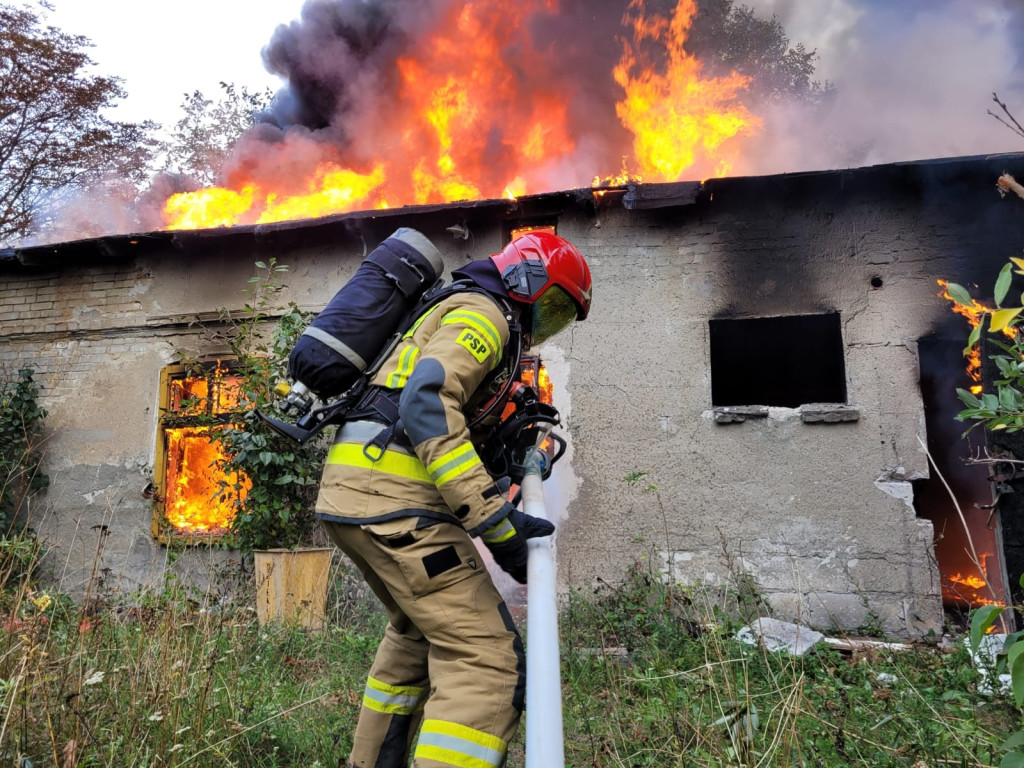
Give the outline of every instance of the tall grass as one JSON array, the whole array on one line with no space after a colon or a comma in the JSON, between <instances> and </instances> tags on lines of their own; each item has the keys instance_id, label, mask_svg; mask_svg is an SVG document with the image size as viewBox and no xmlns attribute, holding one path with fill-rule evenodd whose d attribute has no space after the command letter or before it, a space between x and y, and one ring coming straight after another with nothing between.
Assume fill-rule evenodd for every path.
<instances>
[{"instance_id":1,"label":"tall grass","mask_svg":"<svg viewBox=\"0 0 1024 768\"><path fill-rule=\"evenodd\" d=\"M800 658L744 644L734 638L741 621L722 610L730 601L719 592L672 588L639 564L625 584L573 596L562 620L564 637L572 639L563 664L568 765L629 767L766 766L914 766L991 766L1001 764L1003 740L1019 726L1020 714L1006 698L991 699L978 690L981 679L960 642L944 648L923 645L905 650L873 649L847 655L823 646ZM740 600L746 606L757 606L757 600Z\"/></svg>"},{"instance_id":2,"label":"tall grass","mask_svg":"<svg viewBox=\"0 0 1024 768\"><path fill-rule=\"evenodd\" d=\"M384 622L371 600L337 591L328 628L318 633L257 625L251 604L221 608L171 581L162 590L82 605L44 590L33 577L41 547L28 536L0 540L0 766L71 768L82 766L246 766L338 766L348 753L366 675ZM624 583L570 596L562 616L563 678L567 765L577 768L637 768L651 766L999 766L1001 740L1018 725L1019 713L1003 699L990 700L978 691L978 675L963 650L925 647L903 652L880 650L848 656L823 648L801 658L771 653L732 639L739 620L727 616L721 594L670 587L639 565ZM522 741L513 748L509 766L522 766Z\"/></svg>"},{"instance_id":3,"label":"tall grass","mask_svg":"<svg viewBox=\"0 0 1024 768\"><path fill-rule=\"evenodd\" d=\"M383 625L380 618L337 600L347 613L335 615L329 630L317 634L280 626L260 628L250 605L221 610L203 604L203 598L171 583L161 591L137 595L97 610L32 586L31 569L38 547L26 539L1 542L7 584L0 599L0 765L73 767L78 766L335 766L348 749L367 670Z\"/></svg>"}]
</instances>

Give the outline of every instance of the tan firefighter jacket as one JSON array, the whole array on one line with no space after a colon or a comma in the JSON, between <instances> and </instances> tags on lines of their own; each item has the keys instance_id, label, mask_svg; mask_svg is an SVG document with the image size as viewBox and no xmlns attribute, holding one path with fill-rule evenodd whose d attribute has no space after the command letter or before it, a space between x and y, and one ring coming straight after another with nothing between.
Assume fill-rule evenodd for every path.
<instances>
[{"instance_id":1,"label":"tan firefighter jacket","mask_svg":"<svg viewBox=\"0 0 1024 768\"><path fill-rule=\"evenodd\" d=\"M432 521L457 521L473 536L493 527L505 514L503 497L482 463L471 440L464 411L490 372L499 365L509 338L509 320L495 301L480 293L465 292L446 298L419 318L372 380L372 385L399 391L399 425L409 440L390 441L383 449L369 444L385 425L369 420L348 422L340 427L326 461L316 509L322 519L349 524L365 524L418 515L425 525Z\"/></svg>"}]
</instances>

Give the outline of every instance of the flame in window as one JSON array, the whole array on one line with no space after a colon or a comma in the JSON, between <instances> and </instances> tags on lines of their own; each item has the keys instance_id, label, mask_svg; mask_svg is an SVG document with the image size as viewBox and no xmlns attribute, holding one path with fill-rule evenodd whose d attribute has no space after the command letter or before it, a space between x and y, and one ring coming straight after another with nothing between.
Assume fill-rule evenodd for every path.
<instances>
[{"instance_id":1,"label":"flame in window","mask_svg":"<svg viewBox=\"0 0 1024 768\"><path fill-rule=\"evenodd\" d=\"M215 437L216 427L201 426L166 429L167 459L165 510L166 519L177 533L188 535L215 535L227 533L234 519L237 502L244 498L252 482L242 474L227 475L218 468L226 457ZM226 488L222 488L221 479L227 482Z\"/></svg>"},{"instance_id":2,"label":"flame in window","mask_svg":"<svg viewBox=\"0 0 1024 768\"><path fill-rule=\"evenodd\" d=\"M229 374L224 368L219 365L210 376L192 376L173 379L170 384L170 411L181 415L224 414L239 408L240 392L240 378Z\"/></svg>"},{"instance_id":3,"label":"flame in window","mask_svg":"<svg viewBox=\"0 0 1024 768\"><path fill-rule=\"evenodd\" d=\"M231 415L240 408L241 379L219 361L206 372L185 372L168 378L162 420L162 446L165 471L163 486L162 507L157 513L176 536L215 536L227 533L235 517L237 506L251 487L251 481L241 473L227 474L222 468L226 455L217 440L217 433L231 423Z\"/></svg>"},{"instance_id":4,"label":"flame in window","mask_svg":"<svg viewBox=\"0 0 1024 768\"><path fill-rule=\"evenodd\" d=\"M553 402L553 388L546 368L538 358L527 358L522 365L522 383L535 388L542 403L550 404Z\"/></svg>"},{"instance_id":5,"label":"flame in window","mask_svg":"<svg viewBox=\"0 0 1024 768\"><path fill-rule=\"evenodd\" d=\"M553 386L550 380L548 372L538 356L527 356L522 359L520 366L520 379L522 383L533 388L536 392L541 402L549 405L553 404ZM541 449L551 455L555 449L554 442L548 437L541 444ZM506 419L516 411L513 403L508 403L503 411L502 420Z\"/></svg>"},{"instance_id":6,"label":"flame in window","mask_svg":"<svg viewBox=\"0 0 1024 768\"><path fill-rule=\"evenodd\" d=\"M532 233L546 233L554 235L558 234L554 225L543 225L537 226L527 225L512 229L510 235L509 242L521 236Z\"/></svg>"}]
</instances>

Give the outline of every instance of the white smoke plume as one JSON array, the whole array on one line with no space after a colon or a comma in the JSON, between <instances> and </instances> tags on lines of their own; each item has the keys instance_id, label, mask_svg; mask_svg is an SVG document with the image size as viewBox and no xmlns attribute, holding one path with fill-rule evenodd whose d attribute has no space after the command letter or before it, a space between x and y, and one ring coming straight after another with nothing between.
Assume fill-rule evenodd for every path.
<instances>
[{"instance_id":1,"label":"white smoke plume","mask_svg":"<svg viewBox=\"0 0 1024 768\"><path fill-rule=\"evenodd\" d=\"M794 43L802 42L819 53L816 77L835 84L835 99L823 113L809 114L785 106L765 116L766 131L747 171L761 173L842 168L901 161L1024 151L1024 141L986 112L1001 112L992 99L993 91L1024 122L1024 82L1020 66L1024 48L1024 6L1014 0L917 0L894 2L883 0L821 0L812 4L795 0L746 0L760 16L776 15Z\"/></svg>"}]
</instances>

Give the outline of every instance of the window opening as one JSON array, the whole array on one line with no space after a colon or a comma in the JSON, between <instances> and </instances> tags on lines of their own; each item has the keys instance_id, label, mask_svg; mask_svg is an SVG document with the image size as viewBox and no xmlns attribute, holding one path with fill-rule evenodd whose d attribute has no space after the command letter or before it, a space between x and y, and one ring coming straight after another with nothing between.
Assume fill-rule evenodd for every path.
<instances>
[{"instance_id":1,"label":"window opening","mask_svg":"<svg viewBox=\"0 0 1024 768\"><path fill-rule=\"evenodd\" d=\"M794 408L807 403L846 403L847 396L843 345L839 312L824 314L742 319L719 319L709 321L712 388L712 405L717 406L759 405Z\"/></svg>"},{"instance_id":2,"label":"window opening","mask_svg":"<svg viewBox=\"0 0 1024 768\"><path fill-rule=\"evenodd\" d=\"M235 422L239 414L240 377L220 361L196 367L174 366L164 369L161 376L160 423L158 433L156 472L157 493L154 498L153 521L153 536L166 543L171 540L208 541L228 533L238 505L251 486L250 480L240 473L227 474L219 467L225 455L216 439L218 433Z\"/></svg>"},{"instance_id":3,"label":"window opening","mask_svg":"<svg viewBox=\"0 0 1024 768\"><path fill-rule=\"evenodd\" d=\"M538 356L524 356L521 365L523 383L535 388L541 401L547 404L553 404L553 389L548 372Z\"/></svg>"},{"instance_id":4,"label":"window opening","mask_svg":"<svg viewBox=\"0 0 1024 768\"><path fill-rule=\"evenodd\" d=\"M523 235L534 232L545 232L551 234L557 234L555 222L548 220L531 223L506 223L506 236L504 240L506 244Z\"/></svg>"},{"instance_id":5,"label":"window opening","mask_svg":"<svg viewBox=\"0 0 1024 768\"><path fill-rule=\"evenodd\" d=\"M520 379L522 383L533 388L542 403L553 406L553 389L548 372L538 355L526 355L521 359L520 368L521 374ZM554 441L549 436L541 443L540 448L550 457L554 455L556 448ZM510 403L506 408L503 419L510 415L514 410L514 406Z\"/></svg>"},{"instance_id":6,"label":"window opening","mask_svg":"<svg viewBox=\"0 0 1024 768\"><path fill-rule=\"evenodd\" d=\"M541 402L553 406L553 388L546 368L538 355L524 355L520 362L520 381L527 386L533 387ZM557 448L556 443L548 436L540 445L540 449L546 453L549 458L553 457ZM502 421L515 413L515 407L514 403L507 403L502 414ZM508 498L513 498L519 489L519 484L512 484L507 492Z\"/></svg>"}]
</instances>

